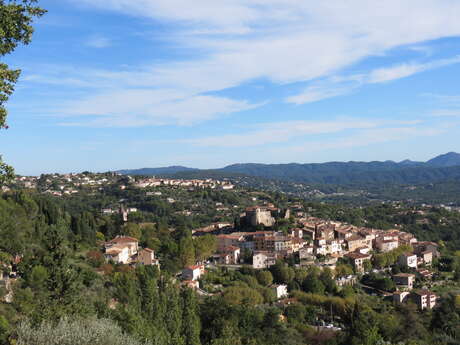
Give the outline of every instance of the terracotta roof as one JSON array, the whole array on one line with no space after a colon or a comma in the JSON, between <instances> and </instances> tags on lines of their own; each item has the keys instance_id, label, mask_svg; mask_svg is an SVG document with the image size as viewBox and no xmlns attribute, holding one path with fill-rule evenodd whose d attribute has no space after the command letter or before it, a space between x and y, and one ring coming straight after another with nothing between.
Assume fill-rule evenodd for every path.
<instances>
[{"instance_id":1,"label":"terracotta roof","mask_svg":"<svg viewBox=\"0 0 460 345\"><path fill-rule=\"evenodd\" d=\"M345 256L353 259L366 259L371 257L371 255L367 254L363 254L355 252L350 253L346 254L345 255Z\"/></svg>"},{"instance_id":2,"label":"terracotta roof","mask_svg":"<svg viewBox=\"0 0 460 345\"><path fill-rule=\"evenodd\" d=\"M227 246L229 247L225 247L221 250L225 253L228 252L233 252L237 250L240 250L240 248L235 246Z\"/></svg>"},{"instance_id":3,"label":"terracotta roof","mask_svg":"<svg viewBox=\"0 0 460 345\"><path fill-rule=\"evenodd\" d=\"M111 243L115 243L132 242L137 242L139 241L135 238L127 236L119 236L108 242Z\"/></svg>"},{"instance_id":4,"label":"terracotta roof","mask_svg":"<svg viewBox=\"0 0 460 345\"><path fill-rule=\"evenodd\" d=\"M200 265L191 265L193 266L188 266L187 269L195 270L198 269L202 269L202 266Z\"/></svg>"},{"instance_id":5,"label":"terracotta roof","mask_svg":"<svg viewBox=\"0 0 460 345\"><path fill-rule=\"evenodd\" d=\"M407 278L410 277L414 277L415 279L415 275L414 274L406 273L399 273L392 276L395 277L403 277Z\"/></svg>"},{"instance_id":6,"label":"terracotta roof","mask_svg":"<svg viewBox=\"0 0 460 345\"><path fill-rule=\"evenodd\" d=\"M357 241L364 240L364 238L358 235L352 235L352 236L346 239L344 240L348 242L354 241Z\"/></svg>"},{"instance_id":7,"label":"terracotta roof","mask_svg":"<svg viewBox=\"0 0 460 345\"><path fill-rule=\"evenodd\" d=\"M416 294L420 296L425 296L432 295L437 296L432 292L428 290L424 289L423 290L415 291L415 295Z\"/></svg>"}]
</instances>

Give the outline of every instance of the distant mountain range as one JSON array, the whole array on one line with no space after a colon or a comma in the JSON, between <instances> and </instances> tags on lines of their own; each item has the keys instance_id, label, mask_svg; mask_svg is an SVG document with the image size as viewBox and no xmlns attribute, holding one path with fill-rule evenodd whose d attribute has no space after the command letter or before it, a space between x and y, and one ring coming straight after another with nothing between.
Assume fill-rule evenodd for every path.
<instances>
[{"instance_id":1,"label":"distant mountain range","mask_svg":"<svg viewBox=\"0 0 460 345\"><path fill-rule=\"evenodd\" d=\"M219 169L206 170L177 166L158 168L148 168L117 171L122 174L151 176L156 175L167 176L176 175L182 177L232 177L240 175L282 180L293 182L343 185L360 184L390 183L395 184L406 184L429 183L450 180L460 180L460 153L450 152L424 162L405 160L400 162L388 161L381 162L377 161L371 162L336 162L305 164L294 163L286 164L259 164L253 163L235 164Z\"/></svg>"}]
</instances>

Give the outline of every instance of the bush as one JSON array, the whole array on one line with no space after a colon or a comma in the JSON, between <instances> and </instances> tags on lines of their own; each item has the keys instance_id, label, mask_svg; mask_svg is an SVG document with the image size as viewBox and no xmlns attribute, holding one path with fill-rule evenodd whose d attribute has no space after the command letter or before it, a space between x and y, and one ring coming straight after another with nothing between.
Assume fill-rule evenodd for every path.
<instances>
[{"instance_id":1,"label":"bush","mask_svg":"<svg viewBox=\"0 0 460 345\"><path fill-rule=\"evenodd\" d=\"M87 258L89 262L92 266L97 268L101 266L105 261L103 254L101 252L93 250L94 251L89 251L87 254Z\"/></svg>"},{"instance_id":2,"label":"bush","mask_svg":"<svg viewBox=\"0 0 460 345\"><path fill-rule=\"evenodd\" d=\"M76 320L62 319L56 324L49 322L45 322L36 328L32 326L30 322L26 321L21 323L17 330L18 336L17 345L37 345L41 344L52 345L150 345L150 343L140 341L124 333L119 326L106 319L97 319L82 319Z\"/></svg>"}]
</instances>

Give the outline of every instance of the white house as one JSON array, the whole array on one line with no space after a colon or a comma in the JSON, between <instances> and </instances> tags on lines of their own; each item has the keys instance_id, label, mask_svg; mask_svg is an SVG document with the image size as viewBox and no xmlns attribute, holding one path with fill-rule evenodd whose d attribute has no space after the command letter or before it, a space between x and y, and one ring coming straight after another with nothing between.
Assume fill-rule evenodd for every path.
<instances>
[{"instance_id":1,"label":"white house","mask_svg":"<svg viewBox=\"0 0 460 345\"><path fill-rule=\"evenodd\" d=\"M115 246L115 247L106 248L105 254L105 258L108 260L114 261L116 263L124 264L128 264L130 261L131 257L129 254L129 248L127 247L119 247Z\"/></svg>"},{"instance_id":2,"label":"white house","mask_svg":"<svg viewBox=\"0 0 460 345\"><path fill-rule=\"evenodd\" d=\"M136 238L125 236L117 236L112 240L105 243L105 255L106 259L111 260L117 263L126 264L130 263L132 257L138 253L138 241Z\"/></svg>"},{"instance_id":3,"label":"white house","mask_svg":"<svg viewBox=\"0 0 460 345\"><path fill-rule=\"evenodd\" d=\"M288 295L287 288L287 285L281 284L274 284L269 287L273 290L277 299L278 299L289 296Z\"/></svg>"},{"instance_id":4,"label":"white house","mask_svg":"<svg viewBox=\"0 0 460 345\"><path fill-rule=\"evenodd\" d=\"M426 309L432 309L436 304L437 296L433 293L427 290L423 290L415 292L414 297L416 303L421 310Z\"/></svg>"},{"instance_id":5,"label":"white house","mask_svg":"<svg viewBox=\"0 0 460 345\"><path fill-rule=\"evenodd\" d=\"M267 268L274 265L276 262L276 256L267 252L264 253L260 252L261 253L254 254L253 257L253 268L258 269Z\"/></svg>"},{"instance_id":6,"label":"white house","mask_svg":"<svg viewBox=\"0 0 460 345\"><path fill-rule=\"evenodd\" d=\"M401 255L398 260L398 263L406 267L415 268L416 270L417 266L417 255L413 254L407 254L405 253Z\"/></svg>"},{"instance_id":7,"label":"white house","mask_svg":"<svg viewBox=\"0 0 460 345\"><path fill-rule=\"evenodd\" d=\"M182 278L185 280L189 280L194 281L199 279L204 273L204 266L202 265L193 265L195 266L190 266L183 269L182 272Z\"/></svg>"},{"instance_id":8,"label":"white house","mask_svg":"<svg viewBox=\"0 0 460 345\"><path fill-rule=\"evenodd\" d=\"M381 252L388 252L392 250L397 248L399 245L398 239L390 238L380 238L376 240L376 248Z\"/></svg>"}]
</instances>

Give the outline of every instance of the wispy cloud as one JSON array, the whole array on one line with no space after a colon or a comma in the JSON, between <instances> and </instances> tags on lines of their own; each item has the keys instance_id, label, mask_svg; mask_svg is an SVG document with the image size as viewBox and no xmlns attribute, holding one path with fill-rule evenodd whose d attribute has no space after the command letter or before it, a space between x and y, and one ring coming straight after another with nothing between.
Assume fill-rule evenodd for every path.
<instances>
[{"instance_id":1,"label":"wispy cloud","mask_svg":"<svg viewBox=\"0 0 460 345\"><path fill-rule=\"evenodd\" d=\"M329 86L316 86L314 85L307 88L299 94L292 96L286 98L286 102L296 104L298 105L308 103L314 102L330 98L347 94L352 91L353 88L351 87Z\"/></svg>"},{"instance_id":2,"label":"wispy cloud","mask_svg":"<svg viewBox=\"0 0 460 345\"><path fill-rule=\"evenodd\" d=\"M108 38L104 36L97 34L99 35L94 35L88 38L89 39L85 42L87 46L95 48L106 48L111 46L112 45L112 41Z\"/></svg>"},{"instance_id":3,"label":"wispy cloud","mask_svg":"<svg viewBox=\"0 0 460 345\"><path fill-rule=\"evenodd\" d=\"M398 141L408 140L420 137L436 136L446 132L446 128L429 128L423 127L419 128L415 127L388 127L386 128L373 128L360 130L354 133L348 133L339 138L325 141L321 140L314 141L312 140L307 141L301 145L290 146L279 149L287 152L304 153L320 152L324 151L358 147L364 147L372 145Z\"/></svg>"},{"instance_id":4,"label":"wispy cloud","mask_svg":"<svg viewBox=\"0 0 460 345\"><path fill-rule=\"evenodd\" d=\"M446 59L442 59L426 63L410 63L402 64L386 68L377 69L371 72L369 76L368 83L379 83L391 81L411 76L418 73L454 64L460 63L460 55L452 58Z\"/></svg>"},{"instance_id":5,"label":"wispy cloud","mask_svg":"<svg viewBox=\"0 0 460 345\"><path fill-rule=\"evenodd\" d=\"M432 111L431 114L432 116L439 117L460 117L460 108L458 109L437 109Z\"/></svg>"},{"instance_id":6,"label":"wispy cloud","mask_svg":"<svg viewBox=\"0 0 460 345\"><path fill-rule=\"evenodd\" d=\"M455 64L460 63L460 56L456 56L452 58L435 60L425 63L410 62L376 69L369 72L355 75L331 77L314 83L299 93L285 99L286 103L304 104L347 94L367 84L384 83L408 77L422 72Z\"/></svg>"},{"instance_id":7,"label":"wispy cloud","mask_svg":"<svg viewBox=\"0 0 460 345\"><path fill-rule=\"evenodd\" d=\"M408 130L420 122L412 121L407 122L378 120L365 120L353 118L343 118L329 121L290 121L258 124L258 129L244 133L215 136L184 140L183 142L198 146L217 147L241 147L258 146L270 144L287 142L294 138L302 138L328 134L335 134L358 130L381 129L383 134L384 129L391 134L391 125L405 125L410 127L402 127ZM323 140L323 144L326 144Z\"/></svg>"},{"instance_id":8,"label":"wispy cloud","mask_svg":"<svg viewBox=\"0 0 460 345\"><path fill-rule=\"evenodd\" d=\"M72 103L66 104L58 113L67 117L80 118L76 121L74 120L62 122L62 125L99 127L136 127L145 126L178 125L183 126L190 125L213 119L219 116L251 109L259 105L222 97L197 95L185 95L171 90L167 91L141 90L134 89L115 91L91 97Z\"/></svg>"}]
</instances>

